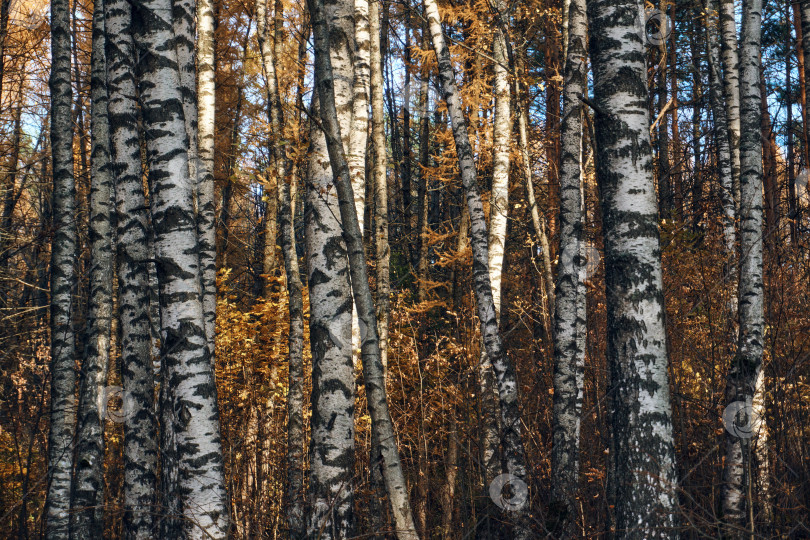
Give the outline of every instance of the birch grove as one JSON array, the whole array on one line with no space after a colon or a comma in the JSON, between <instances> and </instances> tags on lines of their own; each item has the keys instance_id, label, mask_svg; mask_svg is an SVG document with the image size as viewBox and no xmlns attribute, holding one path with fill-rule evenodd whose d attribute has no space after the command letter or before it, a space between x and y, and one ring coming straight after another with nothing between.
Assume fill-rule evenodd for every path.
<instances>
[{"instance_id":1,"label":"birch grove","mask_svg":"<svg viewBox=\"0 0 810 540\"><path fill-rule=\"evenodd\" d=\"M0 538L242 539L749 538L801 538L808 513L809 319L810 144L807 108L810 1L544 0L478 2L351 0L95 0L3 0L0 4L0 485Z\"/></svg>"}]
</instances>

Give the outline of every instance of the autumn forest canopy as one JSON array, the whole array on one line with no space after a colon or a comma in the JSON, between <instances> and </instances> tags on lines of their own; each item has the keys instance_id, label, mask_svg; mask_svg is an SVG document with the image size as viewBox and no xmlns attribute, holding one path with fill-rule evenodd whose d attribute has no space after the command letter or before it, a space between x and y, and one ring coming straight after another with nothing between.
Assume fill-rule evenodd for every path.
<instances>
[{"instance_id":1,"label":"autumn forest canopy","mask_svg":"<svg viewBox=\"0 0 810 540\"><path fill-rule=\"evenodd\" d=\"M810 538L810 111L810 0L151 0L0 0L0 537L63 539L535 539Z\"/></svg>"}]
</instances>

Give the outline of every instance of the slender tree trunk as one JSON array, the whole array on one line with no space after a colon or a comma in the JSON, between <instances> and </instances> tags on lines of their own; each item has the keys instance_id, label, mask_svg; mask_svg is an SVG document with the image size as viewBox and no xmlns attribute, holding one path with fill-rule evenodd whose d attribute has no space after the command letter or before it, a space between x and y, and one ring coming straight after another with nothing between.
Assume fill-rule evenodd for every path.
<instances>
[{"instance_id":1,"label":"slender tree trunk","mask_svg":"<svg viewBox=\"0 0 810 540\"><path fill-rule=\"evenodd\" d=\"M508 472L522 482L527 478L525 455L522 441L518 397L518 386L514 368L504 350L498 326L495 306L488 268L489 255L487 227L477 183L476 170L455 79L454 71L441 26L438 8L435 0L424 0L425 11L438 61L442 93L450 115L465 195L470 217L471 243L473 251L473 266L474 288L484 344L496 375L501 412L503 450ZM518 523L515 532L517 538L528 537L529 532L524 523L524 505L516 505L515 515Z\"/></svg>"},{"instance_id":2,"label":"slender tree trunk","mask_svg":"<svg viewBox=\"0 0 810 540\"><path fill-rule=\"evenodd\" d=\"M742 407L735 422L743 426L751 421L753 399L762 363L763 345L762 206L762 161L760 73L761 14L762 0L745 0L743 6L741 57L741 159L741 249L739 293L739 314L740 330L738 350L729 370L726 391L726 400L728 405L740 402ZM745 494L750 482L751 437L732 429L727 429L722 506L726 535L735 538L744 536L746 520Z\"/></svg>"},{"instance_id":3,"label":"slender tree trunk","mask_svg":"<svg viewBox=\"0 0 810 540\"><path fill-rule=\"evenodd\" d=\"M582 106L579 96L587 92L587 66L586 61L587 21L585 0L570 0L568 15L568 33L567 56L565 60L563 113L561 131L562 144L560 166L560 261L558 265L554 335L554 369L552 469L552 496L560 516L550 516L557 523L554 531L566 537L576 537L577 509L577 496L579 484L579 445L581 414L584 392L584 370L586 335L584 268L587 254L585 249L582 145L583 141Z\"/></svg>"},{"instance_id":4,"label":"slender tree trunk","mask_svg":"<svg viewBox=\"0 0 810 540\"><path fill-rule=\"evenodd\" d=\"M717 147L720 195L723 212L723 232L727 256L734 260L736 240L736 229L735 222L736 218L730 148L729 147L728 124L725 107L723 107L722 82L716 8L716 0L706 0L707 18L707 42L709 66L710 100L715 129L715 139Z\"/></svg>"},{"instance_id":5,"label":"slender tree trunk","mask_svg":"<svg viewBox=\"0 0 810 540\"><path fill-rule=\"evenodd\" d=\"M147 209L142 181L141 152L137 127L134 72L135 52L132 37L131 5L125 0L105 0L105 17L111 168L115 183L119 315L121 328L121 374L125 394L129 399L129 410L125 417L124 432L124 501L123 534L125 538L143 540L152 538L153 530L158 447L156 438L157 430L154 394L155 384L152 360L152 338L150 320L150 296L151 290L147 260L152 258L149 247Z\"/></svg>"},{"instance_id":6,"label":"slender tree trunk","mask_svg":"<svg viewBox=\"0 0 810 540\"><path fill-rule=\"evenodd\" d=\"M664 112L670 107L667 98L667 39L659 39L657 73L658 124L657 129L657 149L658 157L656 161L658 177L659 197L659 213L665 217L670 217L673 206L672 188L670 170L669 141L669 134L668 115ZM665 14L667 10L667 0L662 0L659 5L661 12Z\"/></svg>"},{"instance_id":7,"label":"slender tree trunk","mask_svg":"<svg viewBox=\"0 0 810 540\"><path fill-rule=\"evenodd\" d=\"M607 316L607 356L611 382L611 416L613 445L609 481L614 496L616 531L619 538L677 538L677 487L668 376L668 364L657 205L652 173L652 155L649 138L648 95L644 57L644 29L641 17L642 5L636 0L592 0L587 4L596 111L597 175L601 189L605 249Z\"/></svg>"},{"instance_id":8,"label":"slender tree trunk","mask_svg":"<svg viewBox=\"0 0 810 540\"><path fill-rule=\"evenodd\" d=\"M799 0L794 0L791 2L792 14L792 19L794 30L796 37L796 52L800 91L800 99L802 119L802 160L805 167L810 166L810 158L808 146L810 139L808 132L807 112L806 109L807 99L805 57L804 38L804 34L802 29L800 4Z\"/></svg>"},{"instance_id":9,"label":"slender tree trunk","mask_svg":"<svg viewBox=\"0 0 810 540\"><path fill-rule=\"evenodd\" d=\"M51 251L51 411L48 444L48 482L45 509L45 538L56 540L69 538L69 509L71 476L73 464L73 438L76 410L75 390L76 378L74 369L75 351L74 319L72 297L76 282L75 270L77 242L75 215L76 211L74 178L71 67L71 46L69 0L53 0L51 4L51 71L49 84L51 99L51 143L53 178L53 212L54 232Z\"/></svg>"},{"instance_id":10,"label":"slender tree trunk","mask_svg":"<svg viewBox=\"0 0 810 540\"><path fill-rule=\"evenodd\" d=\"M386 146L382 53L380 35L380 10L381 0L371 0L369 6L370 48L370 78L371 130L373 153L373 183L375 207L375 221L376 275L377 286L376 291L377 323L379 335L380 360L384 379L387 371L390 309L390 249L388 239L388 197L387 170L388 160ZM385 523L383 506L385 494L382 468L383 462L376 426L372 425L372 438L370 458L372 485L376 495L373 501L372 533L379 534Z\"/></svg>"},{"instance_id":11,"label":"slender tree trunk","mask_svg":"<svg viewBox=\"0 0 810 540\"><path fill-rule=\"evenodd\" d=\"M723 85L730 143L734 197L737 213L740 213L740 120L740 104L739 61L736 22L734 11L734 0L720 0L720 9L719 13L720 27L721 53L724 74Z\"/></svg>"},{"instance_id":12,"label":"slender tree trunk","mask_svg":"<svg viewBox=\"0 0 810 540\"><path fill-rule=\"evenodd\" d=\"M196 0L197 34L197 107L198 111L196 136L198 150L196 195L197 199L197 228L206 338L211 356L211 364L215 364L216 281L216 227L214 174L215 122L215 86L214 21L213 0Z\"/></svg>"},{"instance_id":13,"label":"slender tree trunk","mask_svg":"<svg viewBox=\"0 0 810 540\"><path fill-rule=\"evenodd\" d=\"M349 166L345 156L335 99L339 89L336 79L333 75L330 41L335 42L335 27L327 28L322 0L310 0L309 7L313 22L313 33L315 40L315 81L320 101L320 116L329 153L329 158L337 188L343 232L348 248L352 288L361 328L363 369L368 405L373 424L376 424L386 486L393 511L398 539L409 540L417 538L406 484L399 458L393 426L387 402L384 373L380 358L379 342L374 305L368 281L362 235L354 203Z\"/></svg>"},{"instance_id":14,"label":"slender tree trunk","mask_svg":"<svg viewBox=\"0 0 810 540\"><path fill-rule=\"evenodd\" d=\"M510 93L508 79L508 58L504 30L496 26L493 44L493 58L494 80L493 91L495 103L493 125L493 169L490 202L490 214L487 267L491 286L496 320L499 325L502 290L502 272L505 250L509 201L509 182L511 123ZM499 473L501 466L499 452L499 431L497 409L497 394L495 386L495 376L490 359L482 342L478 370L482 425L481 439L484 491L488 490L490 484ZM501 2L496 2L496 9L502 10Z\"/></svg>"},{"instance_id":15,"label":"slender tree trunk","mask_svg":"<svg viewBox=\"0 0 810 540\"><path fill-rule=\"evenodd\" d=\"M353 481L355 453L354 428L355 380L351 346L352 295L345 241L344 225L341 221L338 197L335 190L336 181L330 166L326 136L323 130L323 99L313 92L311 141L307 198L308 207L306 228L310 307L310 337L313 361L312 384L312 429L310 455L310 513L307 535L325 538L340 538L351 536L354 530ZM352 56L354 8L351 2L342 1L329 4L326 15L329 32L333 46L325 51L335 68L335 89L343 146L348 148L351 129L353 75ZM315 11L309 8L315 32Z\"/></svg>"},{"instance_id":16,"label":"slender tree trunk","mask_svg":"<svg viewBox=\"0 0 810 540\"><path fill-rule=\"evenodd\" d=\"M765 78L764 69L760 70L760 81L761 119L760 123L763 151L763 175L765 212L766 218L765 227L765 243L771 250L776 242L780 240L777 234L781 212L778 173L778 152L776 144L776 139L767 105L767 89Z\"/></svg>"},{"instance_id":17,"label":"slender tree trunk","mask_svg":"<svg viewBox=\"0 0 810 540\"><path fill-rule=\"evenodd\" d=\"M446 468L444 486L442 488L441 498L442 506L442 538L452 538L453 528L453 514L455 503L455 499L456 481L458 473L458 441L457 422L454 410L450 415L450 430L448 438L448 447L445 465Z\"/></svg>"},{"instance_id":18,"label":"slender tree trunk","mask_svg":"<svg viewBox=\"0 0 810 540\"><path fill-rule=\"evenodd\" d=\"M71 498L71 537L78 539L103 537L104 515L104 411L106 407L105 389L109 363L113 296L113 247L112 224L113 179L110 169L107 76L105 48L104 3L98 0L93 5L92 57L91 61L92 137L89 239L91 244L88 310L87 317L87 337L81 373L74 470Z\"/></svg>"},{"instance_id":19,"label":"slender tree trunk","mask_svg":"<svg viewBox=\"0 0 810 540\"><path fill-rule=\"evenodd\" d=\"M136 3L135 40L140 49L140 93L147 137L147 158L152 189L151 211L155 237L155 254L160 293L162 342L161 347L163 379L161 386L163 421L162 428L169 439L163 487L166 493L179 499L183 517L182 528L188 538L225 538L228 530L228 507L223 474L223 465L213 365L207 338L194 199L197 183L189 174L189 138L184 117L183 72L195 69L188 57L180 58L175 50L165 48L176 36L170 19L171 5L168 0L146 0ZM174 470L177 470L177 486L172 485Z\"/></svg>"}]
</instances>

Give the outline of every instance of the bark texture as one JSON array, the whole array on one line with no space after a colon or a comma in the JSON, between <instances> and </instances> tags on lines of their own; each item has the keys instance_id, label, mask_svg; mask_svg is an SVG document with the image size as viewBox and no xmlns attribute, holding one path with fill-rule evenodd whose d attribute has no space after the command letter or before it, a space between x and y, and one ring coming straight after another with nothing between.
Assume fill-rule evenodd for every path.
<instances>
[{"instance_id":1,"label":"bark texture","mask_svg":"<svg viewBox=\"0 0 810 540\"><path fill-rule=\"evenodd\" d=\"M183 72L189 70L187 54L182 59L173 45L176 30L173 26L171 3L167 0L147 0L136 3L135 42L139 48L140 92L146 137L151 193L151 214L155 238L155 254L160 300L162 381L163 449L168 457L163 476L165 494L178 500L183 519L180 526L187 538L224 538L228 531L228 507L224 484L222 455L213 366L207 337L202 295L199 249L194 201L197 182L190 174L189 163L190 138L187 133L183 89L188 89Z\"/></svg>"},{"instance_id":2,"label":"bark texture","mask_svg":"<svg viewBox=\"0 0 810 540\"><path fill-rule=\"evenodd\" d=\"M108 77L111 168L115 183L119 315L121 331L121 373L124 391L130 402L124 425L124 477L123 496L124 502L123 533L126 538L143 540L152 538L153 531L157 462L157 421L155 414L152 326L150 321L151 289L147 260L151 258L148 237L148 213L142 181L141 158L136 112L134 71L135 53L132 37L132 23L131 4L125 0L107 0L104 4Z\"/></svg>"},{"instance_id":3,"label":"bark texture","mask_svg":"<svg viewBox=\"0 0 810 540\"><path fill-rule=\"evenodd\" d=\"M736 420L742 426L749 425L753 412L752 403L756 390L756 385L762 365L763 339L762 206L762 143L760 127L761 109L760 83L762 2L758 0L746 0L743 4L740 77L741 131L740 147L741 151L740 260L740 276L738 297L740 330L737 353L729 369L726 391L727 405L737 402L744 404ZM745 536L746 490L750 482L752 437L736 437L733 429L727 429L722 506L726 535L735 538Z\"/></svg>"},{"instance_id":4,"label":"bark texture","mask_svg":"<svg viewBox=\"0 0 810 540\"><path fill-rule=\"evenodd\" d=\"M379 342L374 305L368 280L362 234L357 216L350 172L341 136L341 128L336 101L338 82L333 76L331 46L334 42L335 29L324 20L325 10L321 0L310 0L308 4L313 21L313 35L315 39L315 81L321 106L320 115L339 201L340 216L346 241L353 293L361 331L363 372L369 411L378 436L383 463L383 473L390 502L392 507L397 535L402 540L417 539L407 488L398 453L393 425L387 403L384 374L380 358Z\"/></svg>"},{"instance_id":5,"label":"bark texture","mask_svg":"<svg viewBox=\"0 0 810 540\"><path fill-rule=\"evenodd\" d=\"M71 538L88 539L103 537L104 513L104 412L107 406L105 388L107 382L113 303L113 234L112 221L113 179L110 169L108 103L106 76L104 10L104 1L98 0L93 5L92 53L91 64L91 147L90 214L89 218L90 268L86 342L81 372L78 416L77 421L75 461L71 497Z\"/></svg>"},{"instance_id":6,"label":"bark texture","mask_svg":"<svg viewBox=\"0 0 810 540\"><path fill-rule=\"evenodd\" d=\"M54 232L51 254L51 393L50 428L48 440L48 484L45 508L45 534L48 539L67 539L69 535L69 511L71 476L73 461L73 437L76 412L75 388L76 384L75 365L75 337L73 326L72 294L76 285L75 265L77 244L76 237L73 140L70 15L68 0L51 1L51 72L49 81L51 100L51 145L53 180L53 220Z\"/></svg>"},{"instance_id":7,"label":"bark texture","mask_svg":"<svg viewBox=\"0 0 810 540\"><path fill-rule=\"evenodd\" d=\"M576 499L579 481L579 436L584 387L584 366L586 345L585 278L586 256L584 230L583 166L582 161L583 106L578 96L587 92L587 66L586 62L587 24L585 0L569 0L568 5L568 41L564 72L564 97L561 130L560 187L560 261L558 265L554 335L554 370L552 468L552 498L559 514L550 516L558 533L568 537L574 536L577 517Z\"/></svg>"},{"instance_id":8,"label":"bark texture","mask_svg":"<svg viewBox=\"0 0 810 540\"><path fill-rule=\"evenodd\" d=\"M730 144L733 188L735 204L738 214L740 210L740 178L741 172L740 143L741 129L739 56L736 23L734 11L734 0L720 0L720 9L719 14L720 26L721 54L723 69L723 86Z\"/></svg>"},{"instance_id":9,"label":"bark texture","mask_svg":"<svg viewBox=\"0 0 810 540\"><path fill-rule=\"evenodd\" d=\"M607 355L611 384L609 391L612 435L610 491L614 494L616 533L619 538L676 538L677 486L668 377L668 363L657 207L649 133L650 126L644 45L643 6L636 0L591 0L588 4L588 21L594 80L594 103L596 110L597 176L601 189L606 271L607 327Z\"/></svg>"}]
</instances>

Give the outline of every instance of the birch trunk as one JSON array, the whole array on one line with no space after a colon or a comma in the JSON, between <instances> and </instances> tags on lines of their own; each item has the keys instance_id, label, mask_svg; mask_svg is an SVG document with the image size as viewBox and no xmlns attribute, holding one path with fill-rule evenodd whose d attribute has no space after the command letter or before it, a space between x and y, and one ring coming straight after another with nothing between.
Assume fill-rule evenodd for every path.
<instances>
[{"instance_id":1,"label":"birch trunk","mask_svg":"<svg viewBox=\"0 0 810 540\"><path fill-rule=\"evenodd\" d=\"M455 79L454 71L441 26L439 11L435 0L424 0L425 13L427 17L434 48L438 59L442 93L450 115L465 195L470 217L470 232L473 255L474 288L483 339L487 354L492 363L496 376L501 412L503 450L508 472L524 483L527 477L524 449L520 433L521 429L518 399L518 386L514 369L504 350L498 326L494 299L488 270L489 254L487 227L482 203L478 190L475 165ZM525 515L524 506L514 512L518 525L514 533L517 538L528 537L529 533L524 524Z\"/></svg>"},{"instance_id":2,"label":"birch trunk","mask_svg":"<svg viewBox=\"0 0 810 540\"><path fill-rule=\"evenodd\" d=\"M307 199L306 237L310 299L310 337L313 361L312 380L312 428L310 458L310 515L307 536L319 535L323 538L340 538L351 536L354 530L353 497L353 481L355 453L354 428L355 378L352 357L352 299L346 247L334 177L332 173L325 135L319 122L315 119L312 124ZM337 106L344 147L348 147L351 129L353 76L352 57L354 8L352 3L345 1L331 3L326 10L326 22L320 14L322 24L327 25L333 46L325 51L335 68L335 94L340 100ZM314 92L310 116L322 119L323 99ZM314 11L310 7L310 17L315 20Z\"/></svg>"},{"instance_id":3,"label":"birch trunk","mask_svg":"<svg viewBox=\"0 0 810 540\"><path fill-rule=\"evenodd\" d=\"M741 172L740 248L739 317L740 329L738 350L729 370L726 391L727 404L742 402L745 406L739 420L747 424L752 413L751 407L762 362L763 348L762 199L762 143L760 126L761 110L760 84L761 0L744 0L743 11L740 78L741 114ZM722 507L726 534L730 537L742 537L745 529L746 491L750 481L752 439L736 437L732 430L727 430Z\"/></svg>"},{"instance_id":4,"label":"birch trunk","mask_svg":"<svg viewBox=\"0 0 810 540\"><path fill-rule=\"evenodd\" d=\"M737 213L740 214L740 177L741 173L740 150L740 84L739 59L736 22L734 11L734 0L720 0L720 10L719 14L720 24L721 54L724 74L723 83L731 155L732 175L734 197Z\"/></svg>"},{"instance_id":5,"label":"birch trunk","mask_svg":"<svg viewBox=\"0 0 810 540\"><path fill-rule=\"evenodd\" d=\"M386 145L383 85L383 71L380 32L380 8L381 0L371 0L369 6L370 48L370 79L371 129L373 156L373 183L375 210L374 229L376 256L376 291L377 323L379 335L380 362L382 366L383 381L385 381L388 362L389 325L390 311L390 250L388 238L388 198L387 171L388 159ZM376 426L372 425L372 439L370 455L371 481L376 496L373 500L372 533L380 534L385 525L384 507L385 489L382 470L383 460L380 449L379 436Z\"/></svg>"},{"instance_id":6,"label":"birch trunk","mask_svg":"<svg viewBox=\"0 0 810 540\"><path fill-rule=\"evenodd\" d=\"M91 119L92 137L89 233L91 253L87 323L87 338L81 372L75 460L71 498L71 537L78 539L102 538L104 521L104 413L107 397L105 393L109 361L113 299L113 251L112 220L113 180L110 168L108 111L108 96L106 80L104 1L98 0L93 5L92 52L91 65Z\"/></svg>"},{"instance_id":7,"label":"birch trunk","mask_svg":"<svg viewBox=\"0 0 810 540\"><path fill-rule=\"evenodd\" d=\"M716 0L707 0L706 5L708 14L707 25L707 41L709 66L710 100L715 129L715 136L718 152L718 171L720 178L720 194L723 211L723 232L727 254L733 258L735 250L736 238L736 230L735 225L736 215L731 158L726 110L723 106L721 65L720 59L716 7Z\"/></svg>"},{"instance_id":8,"label":"birch trunk","mask_svg":"<svg viewBox=\"0 0 810 540\"><path fill-rule=\"evenodd\" d=\"M605 251L607 315L607 355L611 384L609 391L613 446L609 479L610 491L614 494L616 531L619 538L676 538L677 486L668 377L668 363L657 205L653 176L644 44L643 7L638 0L591 0L587 5L596 112L597 175L601 188Z\"/></svg>"},{"instance_id":9,"label":"birch trunk","mask_svg":"<svg viewBox=\"0 0 810 540\"><path fill-rule=\"evenodd\" d=\"M123 534L125 538L143 540L152 538L153 531L157 462L157 426L154 395L155 383L152 361L152 328L150 322L151 287L146 260L152 259L149 248L147 208L142 181L141 152L136 115L136 91L134 78L135 52L132 37L131 5L125 0L106 0L104 4L107 60L108 107L110 134L111 167L115 183L119 315L121 328L121 373L124 391L130 400L124 426Z\"/></svg>"},{"instance_id":10,"label":"birch trunk","mask_svg":"<svg viewBox=\"0 0 810 540\"><path fill-rule=\"evenodd\" d=\"M511 121L510 95L507 70L508 62L504 32L501 28L496 28L493 43L493 58L494 80L493 91L495 103L493 125L493 169L490 202L490 224L488 242L488 269L497 324L500 324L500 313L502 289L502 271L504 259L508 211ZM500 472L499 441L497 407L497 395L495 387L495 377L491 361L482 342L478 370L482 429L481 436L484 489L488 491L488 486ZM496 9L503 9L499 2Z\"/></svg>"},{"instance_id":11,"label":"birch trunk","mask_svg":"<svg viewBox=\"0 0 810 540\"><path fill-rule=\"evenodd\" d=\"M310 0L309 5L315 41L315 81L321 106L320 115L339 200L340 213L344 234L348 247L352 289L361 327L363 370L369 411L378 436L383 463L383 472L389 497L392 507L398 537L402 540L417 539L407 488L398 453L395 435L386 397L384 372L381 364L377 323L373 301L368 281L362 235L355 207L349 167L344 152L345 144L341 140L341 127L335 100L339 83L333 75L330 41L338 43L334 27L328 27L324 18L325 9L322 0Z\"/></svg>"},{"instance_id":12,"label":"birch trunk","mask_svg":"<svg viewBox=\"0 0 810 540\"><path fill-rule=\"evenodd\" d=\"M48 483L45 507L45 534L48 539L67 539L69 535L69 508L71 475L73 463L73 438L76 410L75 392L76 378L74 369L75 355L75 337L73 326L72 294L76 284L75 270L77 241L75 214L76 210L74 176L71 68L71 46L69 0L54 0L51 4L51 70L49 83L51 99L51 143L53 178L53 220L54 232L51 251L51 395L50 428L48 440Z\"/></svg>"},{"instance_id":13,"label":"birch trunk","mask_svg":"<svg viewBox=\"0 0 810 540\"><path fill-rule=\"evenodd\" d=\"M196 194L197 200L197 228L202 286L202 296L206 336L213 365L215 361L216 285L216 223L214 175L215 131L215 96L214 11L213 0L196 0L197 32L197 107L198 111L196 136L198 153ZM196 137L193 132L189 137Z\"/></svg>"},{"instance_id":14,"label":"birch trunk","mask_svg":"<svg viewBox=\"0 0 810 540\"><path fill-rule=\"evenodd\" d=\"M177 36L173 27L170 0L145 0L136 4L136 44L140 49L140 94L147 138L147 159L152 190L151 211L155 237L155 254L159 286L162 342L161 347L163 379L161 386L165 433L177 443L164 449L170 461L164 469L170 473L177 470L177 486L172 485L174 478L164 475L164 489L178 499L183 518L182 525L184 535L189 538L224 538L228 531L228 505L224 486L223 465L213 365L206 330L194 198L197 186L196 178L190 176L189 161L190 140L184 115L185 87L183 71L189 69L188 60L166 45L179 37L177 47L182 46L182 36ZM176 462L170 462L176 451ZM195 119L190 125L196 128Z\"/></svg>"},{"instance_id":15,"label":"birch trunk","mask_svg":"<svg viewBox=\"0 0 810 540\"><path fill-rule=\"evenodd\" d=\"M561 129L560 190L560 261L558 265L554 335L554 370L552 468L552 498L559 512L559 516L552 516L559 534L568 537L575 536L578 506L576 502L579 483L579 449L580 427L584 388L584 373L586 329L584 268L586 264L584 229L584 214L582 146L583 140L582 107L579 96L587 91L587 66L586 61L587 25L585 0L570 0L567 17L569 42L566 47L567 54L564 71L563 110Z\"/></svg>"}]
</instances>

